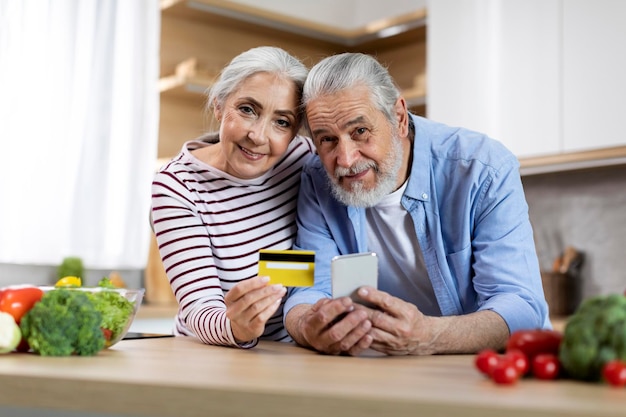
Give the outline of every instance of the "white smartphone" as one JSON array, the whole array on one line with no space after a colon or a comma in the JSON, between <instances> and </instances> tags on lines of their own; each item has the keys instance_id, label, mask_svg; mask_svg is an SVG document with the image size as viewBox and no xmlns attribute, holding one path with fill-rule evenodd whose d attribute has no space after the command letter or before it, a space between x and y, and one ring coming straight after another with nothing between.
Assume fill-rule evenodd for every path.
<instances>
[{"instance_id":1,"label":"white smartphone","mask_svg":"<svg viewBox=\"0 0 626 417\"><path fill-rule=\"evenodd\" d=\"M359 297L356 293L357 289L365 285L377 288L378 274L378 259L376 253L372 252L360 253L334 256L331 260L331 276L332 298L347 296L351 297L354 301L367 306L373 307Z\"/></svg>"}]
</instances>

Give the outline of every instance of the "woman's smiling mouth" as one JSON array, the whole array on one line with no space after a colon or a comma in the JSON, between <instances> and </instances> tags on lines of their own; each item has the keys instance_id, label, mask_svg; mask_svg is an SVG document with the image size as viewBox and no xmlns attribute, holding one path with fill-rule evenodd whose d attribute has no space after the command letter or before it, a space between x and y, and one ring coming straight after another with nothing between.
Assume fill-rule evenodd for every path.
<instances>
[{"instance_id":1,"label":"woman's smiling mouth","mask_svg":"<svg viewBox=\"0 0 626 417\"><path fill-rule=\"evenodd\" d=\"M247 158L253 160L257 160L261 159L266 156L264 155L266 154L256 153L251 151L239 145L239 149L243 152L241 153Z\"/></svg>"}]
</instances>

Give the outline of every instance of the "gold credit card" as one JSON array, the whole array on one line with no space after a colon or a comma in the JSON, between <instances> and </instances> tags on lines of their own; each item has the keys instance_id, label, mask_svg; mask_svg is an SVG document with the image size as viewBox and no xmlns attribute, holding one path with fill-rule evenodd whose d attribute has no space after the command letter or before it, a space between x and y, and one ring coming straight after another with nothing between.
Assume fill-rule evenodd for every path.
<instances>
[{"instance_id":1,"label":"gold credit card","mask_svg":"<svg viewBox=\"0 0 626 417\"><path fill-rule=\"evenodd\" d=\"M313 286L314 282L314 275L315 255L315 251L289 250L273 250L265 249L259 251L259 276L270 276L269 284L275 284L279 283L289 287L302 287Z\"/></svg>"}]
</instances>

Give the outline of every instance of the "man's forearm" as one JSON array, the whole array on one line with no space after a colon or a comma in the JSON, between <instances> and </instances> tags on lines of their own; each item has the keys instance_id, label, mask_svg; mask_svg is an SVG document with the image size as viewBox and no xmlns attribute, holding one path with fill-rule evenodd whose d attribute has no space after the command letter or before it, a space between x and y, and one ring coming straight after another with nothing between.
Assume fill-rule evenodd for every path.
<instances>
[{"instance_id":1,"label":"man's forearm","mask_svg":"<svg viewBox=\"0 0 626 417\"><path fill-rule=\"evenodd\" d=\"M307 347L311 347L310 345L304 336L301 325L301 318L311 306L310 304L300 304L293 307L289 312L285 318L285 326L287 331L291 336L296 343L302 346Z\"/></svg>"},{"instance_id":2,"label":"man's forearm","mask_svg":"<svg viewBox=\"0 0 626 417\"><path fill-rule=\"evenodd\" d=\"M499 350L504 348L510 334L507 324L499 314L489 310L487 310L465 315L441 317L431 317L432 336L429 344L419 347L412 354L440 354L473 353L488 348Z\"/></svg>"}]
</instances>

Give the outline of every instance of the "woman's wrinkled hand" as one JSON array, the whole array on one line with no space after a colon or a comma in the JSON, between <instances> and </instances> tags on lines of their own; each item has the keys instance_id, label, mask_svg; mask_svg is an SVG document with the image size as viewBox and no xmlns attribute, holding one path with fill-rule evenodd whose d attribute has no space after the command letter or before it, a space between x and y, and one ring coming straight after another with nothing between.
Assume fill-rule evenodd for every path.
<instances>
[{"instance_id":1,"label":"woman's wrinkled hand","mask_svg":"<svg viewBox=\"0 0 626 417\"><path fill-rule=\"evenodd\" d=\"M238 342L244 342L249 341L261 336L264 331L267 320L277 311L286 292L286 288L280 284L267 285L269 281L269 277L265 276L257 276L253 278L237 283L225 296L224 300L226 304L226 316L230 319L232 331L235 338Z\"/></svg>"}]
</instances>

